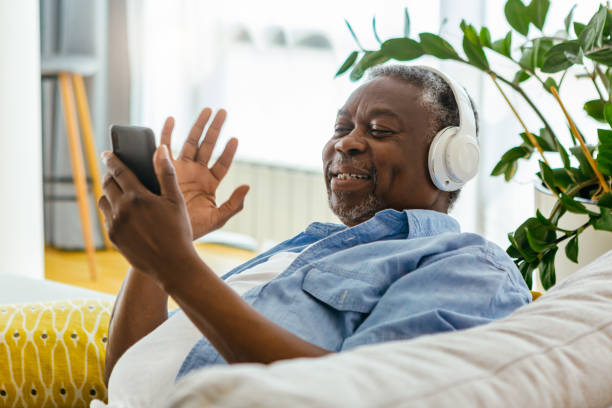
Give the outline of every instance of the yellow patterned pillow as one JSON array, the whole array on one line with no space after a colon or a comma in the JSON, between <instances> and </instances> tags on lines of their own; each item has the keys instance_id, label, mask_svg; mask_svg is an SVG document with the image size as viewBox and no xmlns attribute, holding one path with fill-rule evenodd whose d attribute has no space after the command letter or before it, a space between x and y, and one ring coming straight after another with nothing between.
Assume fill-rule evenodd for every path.
<instances>
[{"instance_id":1,"label":"yellow patterned pillow","mask_svg":"<svg viewBox=\"0 0 612 408\"><path fill-rule=\"evenodd\" d=\"M103 380L108 325L113 302L90 299L0 306L0 407L87 407L92 399L107 400L107 392Z\"/></svg>"}]
</instances>

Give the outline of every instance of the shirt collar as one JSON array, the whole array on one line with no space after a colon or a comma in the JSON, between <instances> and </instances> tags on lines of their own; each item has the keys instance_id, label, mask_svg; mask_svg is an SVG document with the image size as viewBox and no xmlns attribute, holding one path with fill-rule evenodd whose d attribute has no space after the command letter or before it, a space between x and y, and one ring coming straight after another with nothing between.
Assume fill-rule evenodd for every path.
<instances>
[{"instance_id":1,"label":"shirt collar","mask_svg":"<svg viewBox=\"0 0 612 408\"><path fill-rule=\"evenodd\" d=\"M373 233L380 236L394 235L404 233L407 238L414 238L438 235L445 232L451 232L460 233L460 228L459 223L452 217L447 214L432 210L418 209L414 209L399 211L392 209L386 209L376 213L374 217L351 228L365 234ZM314 222L306 229L306 233L320 239L326 237L339 231L349 228L341 224L326 223Z\"/></svg>"}]
</instances>

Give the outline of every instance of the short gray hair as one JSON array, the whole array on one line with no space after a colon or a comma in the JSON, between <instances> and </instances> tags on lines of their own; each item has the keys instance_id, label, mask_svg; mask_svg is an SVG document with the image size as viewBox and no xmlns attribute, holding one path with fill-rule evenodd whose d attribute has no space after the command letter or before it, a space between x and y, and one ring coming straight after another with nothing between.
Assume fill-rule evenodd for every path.
<instances>
[{"instance_id":1,"label":"short gray hair","mask_svg":"<svg viewBox=\"0 0 612 408\"><path fill-rule=\"evenodd\" d=\"M431 71L419 66L413 66L396 64L379 66L372 69L369 74L369 80L381 77L389 77L403 80L422 90L421 99L422 104L428 108L431 113L431 126L432 132L429 136L431 141L440 130L450 126L459 126L459 111L457 103L451 88L443 78ZM449 193L448 211L452 208L458 197L461 190L457 190ZM476 130L476 137L478 137L479 128L478 125L478 114L472 98L468 95L475 118Z\"/></svg>"}]
</instances>

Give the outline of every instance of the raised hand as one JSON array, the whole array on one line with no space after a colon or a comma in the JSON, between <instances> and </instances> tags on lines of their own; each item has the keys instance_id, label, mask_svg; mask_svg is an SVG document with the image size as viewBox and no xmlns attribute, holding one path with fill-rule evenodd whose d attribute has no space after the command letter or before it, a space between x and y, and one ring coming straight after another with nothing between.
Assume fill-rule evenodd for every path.
<instances>
[{"instance_id":1,"label":"raised hand","mask_svg":"<svg viewBox=\"0 0 612 408\"><path fill-rule=\"evenodd\" d=\"M245 197L249 189L249 185L242 185L236 188L228 200L218 207L216 200L216 191L219 184L229 169L237 148L238 140L233 138L228 141L223 152L212 167L208 167L211 156L226 117L226 111L222 109L218 111L209 127L201 144L199 142L205 127L211 117L212 111L209 107L201 111L185 142L177 159L171 157L176 173L180 189L183 195L191 223L194 240L223 226L228 220L242 209ZM161 135L161 144L166 145L169 151L174 121L170 116L165 122Z\"/></svg>"}]
</instances>

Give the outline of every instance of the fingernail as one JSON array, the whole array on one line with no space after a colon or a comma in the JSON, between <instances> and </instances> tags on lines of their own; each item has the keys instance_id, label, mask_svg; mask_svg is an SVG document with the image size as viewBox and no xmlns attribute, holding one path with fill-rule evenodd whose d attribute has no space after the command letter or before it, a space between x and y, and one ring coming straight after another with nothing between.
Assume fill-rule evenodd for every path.
<instances>
[{"instance_id":1,"label":"fingernail","mask_svg":"<svg viewBox=\"0 0 612 408\"><path fill-rule=\"evenodd\" d=\"M109 151L105 151L101 153L101 158L104 164L106 164L108 160L110 153Z\"/></svg>"}]
</instances>

